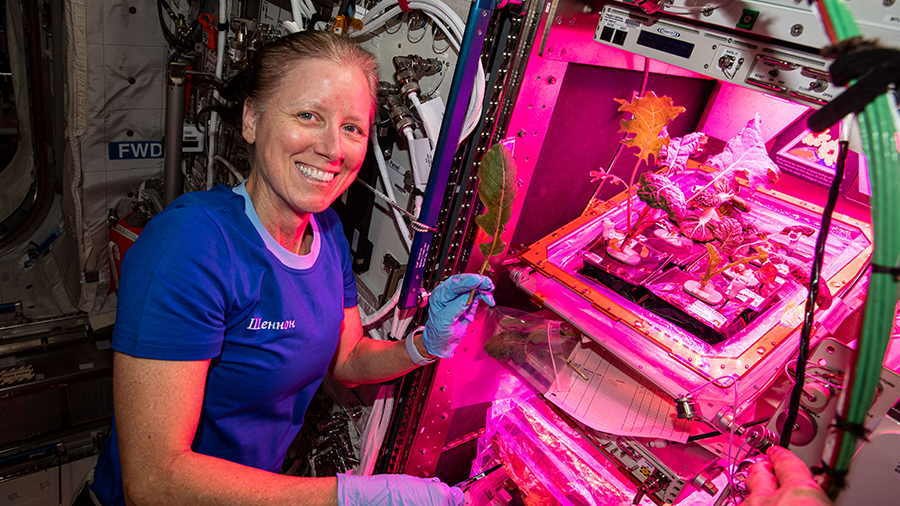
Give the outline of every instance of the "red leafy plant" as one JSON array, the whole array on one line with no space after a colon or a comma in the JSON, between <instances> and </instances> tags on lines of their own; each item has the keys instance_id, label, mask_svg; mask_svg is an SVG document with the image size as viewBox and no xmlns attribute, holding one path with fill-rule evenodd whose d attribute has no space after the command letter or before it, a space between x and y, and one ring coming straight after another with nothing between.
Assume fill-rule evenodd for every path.
<instances>
[{"instance_id":1,"label":"red leafy plant","mask_svg":"<svg viewBox=\"0 0 900 506\"><path fill-rule=\"evenodd\" d=\"M648 184L641 187L649 205L643 210L638 219L632 227L632 200L634 180L642 163L650 163L651 156L658 163L661 149L668 146L670 140L665 129L672 120L685 111L685 107L675 106L672 98L665 96L659 97L651 90L648 94L635 98L630 102L623 99L615 99L620 105L618 111L632 114L631 118L620 120L620 133L627 134L621 143L627 147L637 148L636 160L627 185L626 235L620 246L624 249L628 247L630 242L654 220L655 216L653 209L665 209L671 200L684 199L680 190L673 185L666 185L667 195L663 196Z\"/></svg>"},{"instance_id":2,"label":"red leafy plant","mask_svg":"<svg viewBox=\"0 0 900 506\"><path fill-rule=\"evenodd\" d=\"M705 133L695 132L682 137L670 138L666 130L670 122L685 110L666 96L658 97L652 92L632 100L615 99L620 104L619 111L631 113L631 118L622 120L620 132L627 134L621 142L627 147L637 148L636 161L627 185L626 230L622 242L611 242L607 247L611 254L630 249L631 243L650 226L665 221L664 232L678 231L694 241L706 244L710 252L708 266L699 283L704 289L713 276L756 262L764 265L754 273L761 283L773 281L776 268L767 261L770 247L767 233L763 233L741 215L750 210L750 205L741 195L740 179L745 179L751 192L761 187L770 188L778 179L779 169L769 157L761 133L761 124L758 114L751 119L738 135L728 141L723 151L707 161L713 170L709 175L709 181L692 188L689 197L670 179L686 169L687 159L702 148L707 140ZM643 172L635 190L634 181L642 163L650 164L651 159L658 166L666 169L658 173ZM632 196L635 191L639 200L646 204L635 220L632 211ZM595 180L606 179L626 183L614 175L603 171L591 173Z\"/></svg>"}]
</instances>

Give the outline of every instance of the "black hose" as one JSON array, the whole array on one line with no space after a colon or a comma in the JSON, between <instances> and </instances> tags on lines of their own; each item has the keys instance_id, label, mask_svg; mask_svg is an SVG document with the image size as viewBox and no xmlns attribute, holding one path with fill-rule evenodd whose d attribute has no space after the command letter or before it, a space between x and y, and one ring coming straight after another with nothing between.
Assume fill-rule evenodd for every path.
<instances>
[{"instance_id":1,"label":"black hose","mask_svg":"<svg viewBox=\"0 0 900 506\"><path fill-rule=\"evenodd\" d=\"M172 10L164 0L157 0L158 16L161 29L168 44L174 49L189 52L193 50L193 45L184 40L180 39L170 31L165 21L163 12L164 8L170 13L170 17L172 17Z\"/></svg>"},{"instance_id":2,"label":"black hose","mask_svg":"<svg viewBox=\"0 0 900 506\"><path fill-rule=\"evenodd\" d=\"M779 445L785 448L789 447L791 436L798 412L805 379L806 364L808 359L815 304L818 293L825 246L833 212L837 202L841 183L843 179L845 162L848 149L848 142L842 139L839 143L839 150L835 175L832 180L816 243L808 295L805 308L804 322L801 332L794 386L792 390L786 419L782 427Z\"/></svg>"}]
</instances>

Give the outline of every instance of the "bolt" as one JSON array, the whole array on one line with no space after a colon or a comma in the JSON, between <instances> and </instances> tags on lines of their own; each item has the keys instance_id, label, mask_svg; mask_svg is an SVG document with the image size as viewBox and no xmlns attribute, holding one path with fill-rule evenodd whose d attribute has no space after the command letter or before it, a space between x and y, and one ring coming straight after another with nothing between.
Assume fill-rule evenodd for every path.
<instances>
[{"instance_id":1,"label":"bolt","mask_svg":"<svg viewBox=\"0 0 900 506\"><path fill-rule=\"evenodd\" d=\"M525 129L522 129L517 133L518 137L523 138L527 135L527 133Z\"/></svg>"},{"instance_id":2,"label":"bolt","mask_svg":"<svg viewBox=\"0 0 900 506\"><path fill-rule=\"evenodd\" d=\"M569 26L572 27L574 27L576 23L576 19L573 17L569 22Z\"/></svg>"},{"instance_id":3,"label":"bolt","mask_svg":"<svg viewBox=\"0 0 900 506\"><path fill-rule=\"evenodd\" d=\"M895 2L895 0L883 0L883 6L888 7L892 6Z\"/></svg>"},{"instance_id":4,"label":"bolt","mask_svg":"<svg viewBox=\"0 0 900 506\"><path fill-rule=\"evenodd\" d=\"M567 52L565 48L561 50L560 54L561 56L565 56L566 52Z\"/></svg>"},{"instance_id":5,"label":"bolt","mask_svg":"<svg viewBox=\"0 0 900 506\"><path fill-rule=\"evenodd\" d=\"M804 29L803 25L798 23L798 24L793 25L790 30L790 34L793 36L798 36L802 34Z\"/></svg>"},{"instance_id":6,"label":"bolt","mask_svg":"<svg viewBox=\"0 0 900 506\"><path fill-rule=\"evenodd\" d=\"M714 9L710 6L708 6L704 8L702 12L705 17L708 17L712 15L714 11Z\"/></svg>"},{"instance_id":7,"label":"bolt","mask_svg":"<svg viewBox=\"0 0 900 506\"><path fill-rule=\"evenodd\" d=\"M555 19L554 20L555 24L560 25L562 24L562 19L561 15L557 15Z\"/></svg>"},{"instance_id":8,"label":"bolt","mask_svg":"<svg viewBox=\"0 0 900 506\"><path fill-rule=\"evenodd\" d=\"M549 85L550 84L555 84L557 80L555 76L550 76L547 81Z\"/></svg>"}]
</instances>

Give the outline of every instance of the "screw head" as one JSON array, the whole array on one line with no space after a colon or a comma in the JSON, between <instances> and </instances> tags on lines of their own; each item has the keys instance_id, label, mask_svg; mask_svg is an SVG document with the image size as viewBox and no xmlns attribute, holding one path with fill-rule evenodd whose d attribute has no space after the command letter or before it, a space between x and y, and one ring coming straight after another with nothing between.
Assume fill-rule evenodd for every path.
<instances>
[{"instance_id":1,"label":"screw head","mask_svg":"<svg viewBox=\"0 0 900 506\"><path fill-rule=\"evenodd\" d=\"M793 25L790 30L790 34L793 36L798 36L802 34L804 29L803 25L798 23L798 24Z\"/></svg>"}]
</instances>

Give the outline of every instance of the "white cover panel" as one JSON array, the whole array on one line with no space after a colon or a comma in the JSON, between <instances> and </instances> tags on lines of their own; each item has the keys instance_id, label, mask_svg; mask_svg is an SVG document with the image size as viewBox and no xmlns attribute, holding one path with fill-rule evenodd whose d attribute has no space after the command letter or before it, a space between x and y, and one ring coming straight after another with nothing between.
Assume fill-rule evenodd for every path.
<instances>
[{"instance_id":1,"label":"white cover panel","mask_svg":"<svg viewBox=\"0 0 900 506\"><path fill-rule=\"evenodd\" d=\"M109 209L116 209L120 218L130 213L132 200L126 194L136 191L139 183L162 174L163 159L109 160L108 142L161 141L164 133L165 64L167 57L167 46L160 30L155 2L143 2L66 0L67 54L69 103L65 171L68 193L64 208L76 228L79 241L79 258L82 283L78 309L91 313L105 312L110 309L105 293L109 285L107 216Z\"/></svg>"}]
</instances>

